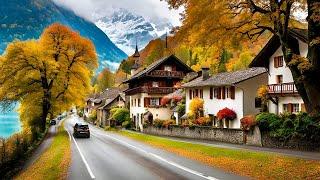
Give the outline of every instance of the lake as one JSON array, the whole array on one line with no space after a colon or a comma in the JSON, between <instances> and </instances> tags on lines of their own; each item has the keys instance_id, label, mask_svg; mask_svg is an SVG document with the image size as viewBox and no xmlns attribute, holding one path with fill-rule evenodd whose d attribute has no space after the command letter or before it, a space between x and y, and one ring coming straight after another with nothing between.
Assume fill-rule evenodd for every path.
<instances>
[{"instance_id":1,"label":"lake","mask_svg":"<svg viewBox=\"0 0 320 180\"><path fill-rule=\"evenodd\" d=\"M21 125L18 114L17 112L11 112L4 114L0 114L0 137L4 138L8 138L9 137L15 133L19 132L21 129Z\"/></svg>"}]
</instances>

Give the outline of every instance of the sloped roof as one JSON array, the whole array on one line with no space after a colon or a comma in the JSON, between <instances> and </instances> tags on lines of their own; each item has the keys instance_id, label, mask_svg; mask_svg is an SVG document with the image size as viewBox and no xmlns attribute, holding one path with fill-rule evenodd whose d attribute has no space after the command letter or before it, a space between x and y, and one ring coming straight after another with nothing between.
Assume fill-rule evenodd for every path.
<instances>
[{"instance_id":1,"label":"sloped roof","mask_svg":"<svg viewBox=\"0 0 320 180\"><path fill-rule=\"evenodd\" d=\"M269 63L269 59L281 45L279 37L275 35L273 35L263 48L253 60L250 64L249 67L268 67ZM293 29L289 29L289 35L294 38L296 38L303 42L307 43L308 41L308 30L304 29L299 29L295 28Z\"/></svg>"},{"instance_id":2,"label":"sloped roof","mask_svg":"<svg viewBox=\"0 0 320 180\"><path fill-rule=\"evenodd\" d=\"M202 76L195 79L196 80L190 81L190 82L183 85L183 87L195 87L212 86L216 86L233 85L249 79L267 72L265 68L261 68L257 67L259 68L250 68L233 72L229 72L219 73L212 76L206 80L203 80Z\"/></svg>"},{"instance_id":3,"label":"sloped roof","mask_svg":"<svg viewBox=\"0 0 320 180\"><path fill-rule=\"evenodd\" d=\"M123 82L123 83L127 83L133 80L144 76L148 73L153 70L166 61L170 59L174 59L179 63L184 66L185 66L185 67L189 72L193 72L193 70L188 66L184 63L178 58L174 55L169 55L171 56L168 56L159 60L154 62L148 66L148 67L137 73L128 79Z\"/></svg>"}]
</instances>

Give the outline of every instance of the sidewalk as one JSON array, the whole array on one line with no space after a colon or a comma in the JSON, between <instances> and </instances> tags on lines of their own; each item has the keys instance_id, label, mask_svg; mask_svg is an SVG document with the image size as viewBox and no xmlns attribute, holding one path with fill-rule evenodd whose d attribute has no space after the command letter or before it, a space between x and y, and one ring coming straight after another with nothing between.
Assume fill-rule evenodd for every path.
<instances>
[{"instance_id":1,"label":"sidewalk","mask_svg":"<svg viewBox=\"0 0 320 180\"><path fill-rule=\"evenodd\" d=\"M227 143L215 141L203 140L185 138L175 137L163 136L159 136L157 137L168 139L175 140L173 141L185 142L189 143L198 144L215 147L231 149L246 150L254 151L259 152L273 153L287 156L305 159L312 160L320 160L320 152L315 152L299 151L287 149L278 149L274 148L260 147L245 145ZM132 131L129 132L133 132L143 134L143 133Z\"/></svg>"}]
</instances>

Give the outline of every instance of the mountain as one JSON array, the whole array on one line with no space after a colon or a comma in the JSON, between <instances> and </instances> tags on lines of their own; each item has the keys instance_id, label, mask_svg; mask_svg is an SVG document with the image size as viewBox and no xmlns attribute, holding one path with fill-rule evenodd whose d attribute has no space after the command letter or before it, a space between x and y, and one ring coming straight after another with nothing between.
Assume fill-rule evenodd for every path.
<instances>
[{"instance_id":1,"label":"mountain","mask_svg":"<svg viewBox=\"0 0 320 180\"><path fill-rule=\"evenodd\" d=\"M79 32L83 36L89 38L95 45L99 58L99 69L96 71L101 71L104 67L108 67L112 69L116 69L121 60L127 58L127 55L115 45L111 41L105 33L98 28L95 24L84 19L76 15L72 11L57 5L50 0L1 0L0 11L0 54L3 53L8 43L16 39L24 40L29 39L37 39L45 28L49 25L55 22L61 23L70 27L74 30Z\"/></svg>"},{"instance_id":2,"label":"mountain","mask_svg":"<svg viewBox=\"0 0 320 180\"><path fill-rule=\"evenodd\" d=\"M95 14L95 24L102 30L106 33L115 44L129 55L134 53L136 43L136 39L138 41L138 45L140 49L144 48L150 41L157 38L161 36L170 30L174 26L167 21L169 20L162 19L156 20L158 21L152 22L147 20L142 16L132 12L131 12L126 9L120 8L118 9L114 9L110 15L99 17L99 14Z\"/></svg>"}]
</instances>

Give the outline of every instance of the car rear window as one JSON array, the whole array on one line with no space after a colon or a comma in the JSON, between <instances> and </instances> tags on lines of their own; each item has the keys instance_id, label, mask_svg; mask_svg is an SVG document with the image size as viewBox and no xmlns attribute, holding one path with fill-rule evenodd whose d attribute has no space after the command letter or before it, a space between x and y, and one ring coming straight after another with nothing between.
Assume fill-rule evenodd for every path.
<instances>
[{"instance_id":1,"label":"car rear window","mask_svg":"<svg viewBox=\"0 0 320 180\"><path fill-rule=\"evenodd\" d=\"M89 128L88 125L79 125L79 128L84 129L88 129Z\"/></svg>"}]
</instances>

